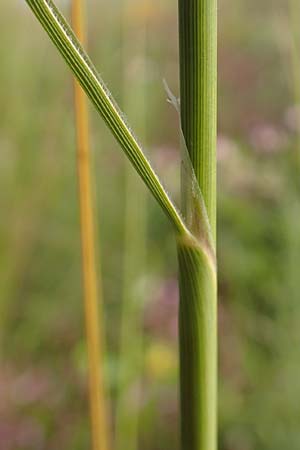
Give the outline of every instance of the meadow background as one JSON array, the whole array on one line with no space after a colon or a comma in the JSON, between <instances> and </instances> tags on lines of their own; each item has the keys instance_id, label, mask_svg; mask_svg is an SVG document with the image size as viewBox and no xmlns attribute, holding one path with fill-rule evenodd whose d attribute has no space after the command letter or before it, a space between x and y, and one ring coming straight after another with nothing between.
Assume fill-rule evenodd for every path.
<instances>
[{"instance_id":1,"label":"meadow background","mask_svg":"<svg viewBox=\"0 0 300 450\"><path fill-rule=\"evenodd\" d=\"M300 345L299 269L300 265L300 35L297 24L300 9L296 1L262 0L219 0L218 231L219 279L219 450L298 450L300 446ZM90 447L86 355L82 299L80 248L74 130L72 77L23 0L10 0L0 4L0 106L0 294L0 450L29 450L86 449ZM139 330L138 337L122 358L122 368L119 363L124 279L125 238L124 227L127 219L125 180L129 170L127 161L97 115L91 110L91 143L94 165L99 247L104 292L107 353L105 368L113 431L116 416L118 391L128 393L128 417L139 415L139 448L145 450L178 449L177 287L175 246L169 224L152 199L147 197L134 219L143 214L147 223L143 240L147 257L135 273L131 288L138 303L138 315L134 307L133 324ZM140 129L143 114L143 140L149 156L174 197L178 198L179 131L177 114L166 100L163 78L178 95L177 1L173 0L131 2L125 12L122 0L89 0L88 5L89 51L102 76L125 111L134 129ZM137 35L146 29L146 40L142 52ZM69 17L69 1L57 1ZM141 349L142 356L138 363L132 362ZM136 190L143 189L142 183L136 181ZM141 244L132 239L132 248ZM142 385L140 396L136 385Z\"/></svg>"}]
</instances>

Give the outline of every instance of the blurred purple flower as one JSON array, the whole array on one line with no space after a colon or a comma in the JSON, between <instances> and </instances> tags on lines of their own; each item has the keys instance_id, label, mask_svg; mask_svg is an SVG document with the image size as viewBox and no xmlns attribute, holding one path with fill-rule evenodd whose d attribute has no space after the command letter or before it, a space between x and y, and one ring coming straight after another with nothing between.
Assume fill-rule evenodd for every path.
<instances>
[{"instance_id":1,"label":"blurred purple flower","mask_svg":"<svg viewBox=\"0 0 300 450\"><path fill-rule=\"evenodd\" d=\"M287 136L284 130L278 128L271 124L259 124L252 129L250 133L250 141L253 146L255 150L260 151L264 153L270 154L275 153L284 149L287 144Z\"/></svg>"},{"instance_id":2,"label":"blurred purple flower","mask_svg":"<svg viewBox=\"0 0 300 450\"><path fill-rule=\"evenodd\" d=\"M29 448L33 450L35 449L39 450L44 447L45 439L43 431L41 426L37 422L32 419L24 420L20 423L19 421L10 420L4 420L3 421L1 417L0 428L0 450L15 450L21 448Z\"/></svg>"},{"instance_id":3,"label":"blurred purple flower","mask_svg":"<svg viewBox=\"0 0 300 450\"><path fill-rule=\"evenodd\" d=\"M284 120L287 127L293 132L300 132L300 105L293 105L287 109L284 116Z\"/></svg>"},{"instance_id":4,"label":"blurred purple flower","mask_svg":"<svg viewBox=\"0 0 300 450\"><path fill-rule=\"evenodd\" d=\"M237 146L235 142L231 139L224 135L218 135L217 144L217 161L222 162L229 159L237 150Z\"/></svg>"}]
</instances>

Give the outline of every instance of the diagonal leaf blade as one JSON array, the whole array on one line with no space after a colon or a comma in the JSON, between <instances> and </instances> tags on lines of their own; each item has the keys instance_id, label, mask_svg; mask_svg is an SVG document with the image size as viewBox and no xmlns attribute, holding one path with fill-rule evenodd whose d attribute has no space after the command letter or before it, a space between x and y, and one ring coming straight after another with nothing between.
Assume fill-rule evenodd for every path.
<instances>
[{"instance_id":1,"label":"diagonal leaf blade","mask_svg":"<svg viewBox=\"0 0 300 450\"><path fill-rule=\"evenodd\" d=\"M123 115L97 71L83 48L77 39L71 28L52 0L25 0L73 72L77 79L129 159L137 172L172 223L179 234L191 235L183 220L144 153L134 134L126 122Z\"/></svg>"}]
</instances>

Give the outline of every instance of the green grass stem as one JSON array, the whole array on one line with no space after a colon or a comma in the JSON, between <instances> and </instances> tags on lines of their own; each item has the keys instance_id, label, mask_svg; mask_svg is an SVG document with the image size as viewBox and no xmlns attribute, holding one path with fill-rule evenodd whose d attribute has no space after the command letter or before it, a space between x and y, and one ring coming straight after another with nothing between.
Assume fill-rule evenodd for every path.
<instances>
[{"instance_id":1,"label":"green grass stem","mask_svg":"<svg viewBox=\"0 0 300 450\"><path fill-rule=\"evenodd\" d=\"M216 450L217 443L217 275L214 254L214 250L210 249L205 256L205 241L199 249L198 244L179 239L178 246L180 296L179 330L180 354L181 441L182 450ZM217 78L217 0L179 0L180 79L181 124L186 145L196 177L200 187L208 218L214 246L216 237L216 100ZM182 171L182 185L184 186L191 181L186 179L190 175ZM186 209L187 195L183 192L183 208ZM202 230L200 237L204 238Z\"/></svg>"},{"instance_id":2,"label":"green grass stem","mask_svg":"<svg viewBox=\"0 0 300 450\"><path fill-rule=\"evenodd\" d=\"M213 236L216 234L216 103L217 81L217 0L179 0L179 33L180 55L180 87L181 119L182 129L191 160L205 203Z\"/></svg>"},{"instance_id":3,"label":"green grass stem","mask_svg":"<svg viewBox=\"0 0 300 450\"><path fill-rule=\"evenodd\" d=\"M216 354L217 336L216 331L217 323L216 298L217 292L216 269L209 255L205 255L194 243L179 240L178 245L180 299L179 318L180 354L180 387L181 409L181 450L216 450Z\"/></svg>"}]
</instances>

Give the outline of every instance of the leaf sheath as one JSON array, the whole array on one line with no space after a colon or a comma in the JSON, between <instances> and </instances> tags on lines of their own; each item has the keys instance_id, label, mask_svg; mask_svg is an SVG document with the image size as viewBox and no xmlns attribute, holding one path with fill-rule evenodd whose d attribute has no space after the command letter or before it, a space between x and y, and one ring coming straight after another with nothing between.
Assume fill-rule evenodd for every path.
<instances>
[{"instance_id":1,"label":"leaf sheath","mask_svg":"<svg viewBox=\"0 0 300 450\"><path fill-rule=\"evenodd\" d=\"M181 404L181 450L216 450L216 385L217 363L216 359L217 349L216 320L217 316L216 312L217 306L216 302L217 294L216 269L212 257L196 245L180 240L178 244L179 276L180 299L179 316L180 348L180 382Z\"/></svg>"}]
</instances>

